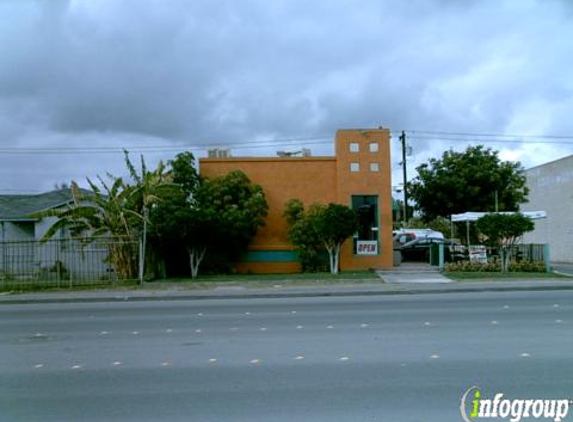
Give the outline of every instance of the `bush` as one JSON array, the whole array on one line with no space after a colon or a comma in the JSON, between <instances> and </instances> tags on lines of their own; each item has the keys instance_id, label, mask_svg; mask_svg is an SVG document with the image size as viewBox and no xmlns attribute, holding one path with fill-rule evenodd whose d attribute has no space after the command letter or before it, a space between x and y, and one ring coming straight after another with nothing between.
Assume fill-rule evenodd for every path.
<instances>
[{"instance_id":1,"label":"bush","mask_svg":"<svg viewBox=\"0 0 573 422\"><path fill-rule=\"evenodd\" d=\"M445 264L444 269L445 272L501 272L501 265L499 261L495 262L482 263L467 261L462 261L458 262ZM510 272L546 272L545 264L542 262L516 262L514 261L510 263L508 270Z\"/></svg>"},{"instance_id":2,"label":"bush","mask_svg":"<svg viewBox=\"0 0 573 422\"><path fill-rule=\"evenodd\" d=\"M501 268L500 264L496 262L488 263L483 263L467 261L458 261L460 262L447 263L444 267L444 272L500 272Z\"/></svg>"}]
</instances>

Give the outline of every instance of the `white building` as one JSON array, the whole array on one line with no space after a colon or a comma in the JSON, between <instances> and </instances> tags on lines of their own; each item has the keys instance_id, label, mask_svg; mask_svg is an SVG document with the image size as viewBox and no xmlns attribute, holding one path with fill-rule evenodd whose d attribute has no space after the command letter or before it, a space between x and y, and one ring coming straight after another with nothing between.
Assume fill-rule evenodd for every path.
<instances>
[{"instance_id":1,"label":"white building","mask_svg":"<svg viewBox=\"0 0 573 422\"><path fill-rule=\"evenodd\" d=\"M548 218L535 221L535 230L524 236L524 243L546 243L550 245L551 262L573 263L573 155L526 170L527 184L530 190L529 195L529 202L521 206L521 211L545 210Z\"/></svg>"}]
</instances>

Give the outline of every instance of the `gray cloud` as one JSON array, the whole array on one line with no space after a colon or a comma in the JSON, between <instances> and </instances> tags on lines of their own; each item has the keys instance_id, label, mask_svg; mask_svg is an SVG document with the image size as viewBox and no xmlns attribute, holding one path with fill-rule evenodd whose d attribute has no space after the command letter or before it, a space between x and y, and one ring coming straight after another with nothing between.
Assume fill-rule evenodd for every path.
<instances>
[{"instance_id":1,"label":"gray cloud","mask_svg":"<svg viewBox=\"0 0 573 422\"><path fill-rule=\"evenodd\" d=\"M0 4L0 16L5 17L0 33L0 146L140 145L144 143L202 145L265 139L333 134L337 128L381 125L395 130L420 129L474 132L551 133L572 134L573 84L570 77L573 32L571 9L566 1L540 1L462 2L450 0L418 1L262 1L170 1L146 0L58 1L6 0ZM10 157L0 154L0 189L34 185L34 178L65 180L74 173L113 170L121 167L121 156L111 160L95 156L81 161L83 169L72 156L65 156L54 166L54 158L33 156L39 170L22 178ZM439 153L450 145L418 139L415 144L419 160ZM551 154L572 152L564 146Z\"/></svg>"}]
</instances>

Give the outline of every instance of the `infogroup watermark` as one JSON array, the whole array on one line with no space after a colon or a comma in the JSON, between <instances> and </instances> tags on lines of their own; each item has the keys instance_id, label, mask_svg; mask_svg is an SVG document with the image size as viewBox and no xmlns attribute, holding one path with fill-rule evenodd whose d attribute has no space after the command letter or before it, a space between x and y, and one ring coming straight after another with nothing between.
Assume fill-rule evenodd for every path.
<instances>
[{"instance_id":1,"label":"infogroup watermark","mask_svg":"<svg viewBox=\"0 0 573 422\"><path fill-rule=\"evenodd\" d=\"M505 398L503 393L495 393L492 398L486 398L482 397L482 391L478 386L473 386L466 391L462 396L460 406L460 411L462 418L465 422L471 422L493 418L509 419L512 422L519 422L523 419L552 420L555 422L559 422L566 418L573 401L569 399L513 399Z\"/></svg>"}]
</instances>

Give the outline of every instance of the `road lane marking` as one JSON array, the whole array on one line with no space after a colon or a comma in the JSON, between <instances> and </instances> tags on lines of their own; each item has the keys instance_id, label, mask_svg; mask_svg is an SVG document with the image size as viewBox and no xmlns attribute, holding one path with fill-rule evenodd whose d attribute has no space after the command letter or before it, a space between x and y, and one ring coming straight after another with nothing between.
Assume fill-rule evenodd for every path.
<instances>
[{"instance_id":1,"label":"road lane marking","mask_svg":"<svg viewBox=\"0 0 573 422\"><path fill-rule=\"evenodd\" d=\"M84 365L81 365L78 364L74 365L70 368L76 370L84 368Z\"/></svg>"}]
</instances>

